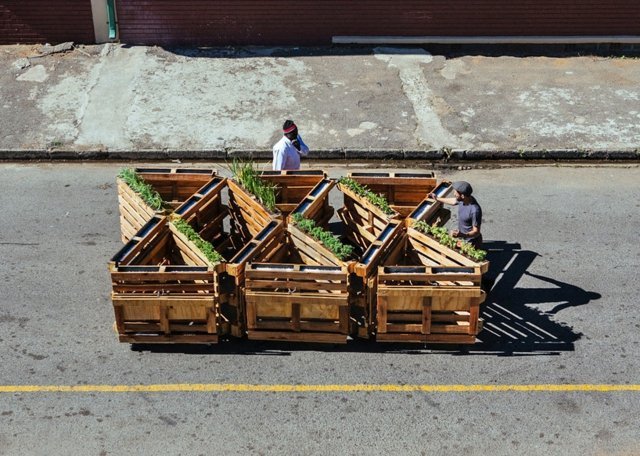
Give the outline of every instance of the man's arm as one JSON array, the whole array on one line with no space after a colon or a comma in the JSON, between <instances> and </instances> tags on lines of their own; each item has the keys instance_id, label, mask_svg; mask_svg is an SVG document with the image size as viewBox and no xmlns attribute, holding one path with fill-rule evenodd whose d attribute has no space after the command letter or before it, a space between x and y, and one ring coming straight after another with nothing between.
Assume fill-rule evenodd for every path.
<instances>
[{"instance_id":1,"label":"man's arm","mask_svg":"<svg viewBox=\"0 0 640 456\"><path fill-rule=\"evenodd\" d=\"M478 226L473 226L471 230L467 233L462 233L457 230L453 230L452 234L453 234L453 237L464 238L473 238L477 236L480 232L480 230Z\"/></svg>"},{"instance_id":2,"label":"man's arm","mask_svg":"<svg viewBox=\"0 0 640 456\"><path fill-rule=\"evenodd\" d=\"M298 151L300 155L305 156L309 153L309 149L308 147L303 141L300 135L298 135L297 139L298 139L300 147L300 148Z\"/></svg>"},{"instance_id":3,"label":"man's arm","mask_svg":"<svg viewBox=\"0 0 640 456\"><path fill-rule=\"evenodd\" d=\"M437 196L433 193L428 193L428 197L435 200L435 201L450 205L456 205L458 202L455 197L449 198L441 198Z\"/></svg>"}]
</instances>

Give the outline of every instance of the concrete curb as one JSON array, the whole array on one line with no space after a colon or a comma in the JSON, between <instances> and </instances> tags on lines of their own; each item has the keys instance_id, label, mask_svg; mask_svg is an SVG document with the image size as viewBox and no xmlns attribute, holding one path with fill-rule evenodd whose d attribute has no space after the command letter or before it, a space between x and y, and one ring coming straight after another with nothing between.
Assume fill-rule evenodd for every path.
<instances>
[{"instance_id":1,"label":"concrete curb","mask_svg":"<svg viewBox=\"0 0 640 456\"><path fill-rule=\"evenodd\" d=\"M547 160L553 161L564 160L596 161L611 160L629 160L640 161L640 148L632 149L602 150L568 149L492 150L472 150L450 149L433 150L367 149L329 149L313 150L309 159L330 160L388 160L441 161L495 161L506 160L510 161ZM273 157L270 149L219 149L203 150L187 149L99 151L83 151L56 149L0 149L0 161L25 161L42 160L46 161L69 160L96 161L102 160L135 161L205 160L221 161L237 159L250 159L269 160Z\"/></svg>"}]
</instances>

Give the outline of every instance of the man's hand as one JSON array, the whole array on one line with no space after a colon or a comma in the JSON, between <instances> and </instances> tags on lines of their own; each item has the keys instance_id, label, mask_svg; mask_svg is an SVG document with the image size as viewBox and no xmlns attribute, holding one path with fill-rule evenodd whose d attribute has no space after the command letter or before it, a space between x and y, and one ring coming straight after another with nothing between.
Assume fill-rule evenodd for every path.
<instances>
[{"instance_id":1,"label":"man's hand","mask_svg":"<svg viewBox=\"0 0 640 456\"><path fill-rule=\"evenodd\" d=\"M295 148L299 151L300 151L300 144L297 138L293 140L292 139L292 143Z\"/></svg>"},{"instance_id":2,"label":"man's hand","mask_svg":"<svg viewBox=\"0 0 640 456\"><path fill-rule=\"evenodd\" d=\"M459 230L452 230L450 233L452 237L456 237L456 238L460 236L460 234Z\"/></svg>"}]
</instances>

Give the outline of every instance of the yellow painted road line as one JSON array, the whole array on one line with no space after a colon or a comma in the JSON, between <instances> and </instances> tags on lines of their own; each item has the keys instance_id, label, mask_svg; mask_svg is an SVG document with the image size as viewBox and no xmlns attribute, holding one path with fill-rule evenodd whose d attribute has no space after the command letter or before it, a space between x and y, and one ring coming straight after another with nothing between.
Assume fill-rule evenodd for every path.
<instances>
[{"instance_id":1,"label":"yellow painted road line","mask_svg":"<svg viewBox=\"0 0 640 456\"><path fill-rule=\"evenodd\" d=\"M351 392L381 392L385 393L410 392L440 393L507 392L597 392L601 393L620 392L635 392L640 391L640 384L541 384L507 385L408 385L386 384L335 384L331 385L253 384L153 384L149 385L0 385L0 393L121 393L154 392L265 392L297 393L308 392L314 393Z\"/></svg>"}]
</instances>

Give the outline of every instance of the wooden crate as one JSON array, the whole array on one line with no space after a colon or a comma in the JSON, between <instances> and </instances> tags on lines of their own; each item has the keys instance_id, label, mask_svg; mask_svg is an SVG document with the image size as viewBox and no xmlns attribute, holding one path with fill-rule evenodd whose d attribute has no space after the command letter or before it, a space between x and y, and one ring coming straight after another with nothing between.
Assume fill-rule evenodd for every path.
<instances>
[{"instance_id":1,"label":"wooden crate","mask_svg":"<svg viewBox=\"0 0 640 456\"><path fill-rule=\"evenodd\" d=\"M285 219L314 188L319 182L326 178L326 174L321 170L287 170L283 171L261 171L260 178L277 187L276 196L276 206Z\"/></svg>"},{"instance_id":2,"label":"wooden crate","mask_svg":"<svg viewBox=\"0 0 640 456\"><path fill-rule=\"evenodd\" d=\"M407 217L413 210L436 186L437 181L434 174L430 172L420 173L398 172L399 173L379 172L357 172L348 174L348 177L367 187L372 191L385 197L393 209L403 217Z\"/></svg>"},{"instance_id":3,"label":"wooden crate","mask_svg":"<svg viewBox=\"0 0 640 456\"><path fill-rule=\"evenodd\" d=\"M210 169L157 168L135 168L136 172L159 193L163 200L173 209L179 206L215 176L216 170ZM128 242L149 219L157 214L167 214L167 210L155 210L148 206L122 179L118 178L117 183L120 216L121 236L123 243Z\"/></svg>"},{"instance_id":4,"label":"wooden crate","mask_svg":"<svg viewBox=\"0 0 640 456\"><path fill-rule=\"evenodd\" d=\"M375 316L375 327L376 339L380 341L473 344L480 329L479 307L486 297L481 288L482 274L488 270L488 262L475 262L455 251L443 246L428 236L410 227L402 240L389 250L377 275L369 280L368 286L371 309Z\"/></svg>"},{"instance_id":5,"label":"wooden crate","mask_svg":"<svg viewBox=\"0 0 640 456\"><path fill-rule=\"evenodd\" d=\"M169 222L168 218L155 215L109 262L112 287L112 300L120 342L139 343L216 343L220 334L221 316L218 309L217 298L219 288L217 274L225 269L223 264L211 264L195 246Z\"/></svg>"}]
</instances>

